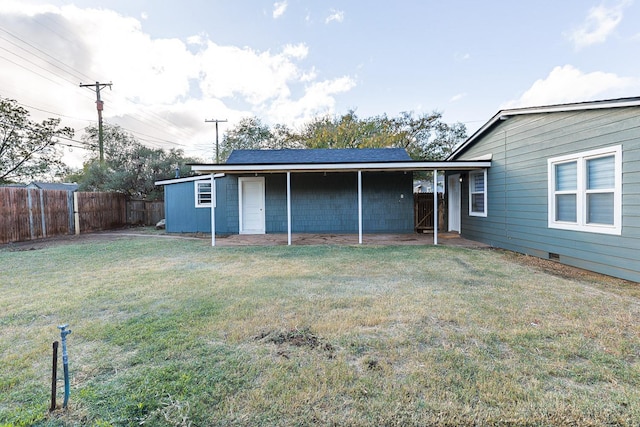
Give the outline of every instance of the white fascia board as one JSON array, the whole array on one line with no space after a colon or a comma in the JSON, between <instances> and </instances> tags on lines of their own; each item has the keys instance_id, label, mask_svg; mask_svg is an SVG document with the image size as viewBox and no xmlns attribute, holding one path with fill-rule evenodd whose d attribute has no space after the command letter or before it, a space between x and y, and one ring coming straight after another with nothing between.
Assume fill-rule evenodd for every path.
<instances>
[{"instance_id":1,"label":"white fascia board","mask_svg":"<svg viewBox=\"0 0 640 427\"><path fill-rule=\"evenodd\" d=\"M186 182L199 181L207 179L210 179L210 177L203 177L202 175L198 175L198 176L187 177L183 178L178 178L167 180L163 180L154 182L154 185L165 185ZM216 179L224 177L225 174L217 174L214 176Z\"/></svg>"},{"instance_id":2,"label":"white fascia board","mask_svg":"<svg viewBox=\"0 0 640 427\"><path fill-rule=\"evenodd\" d=\"M214 164L210 165L204 164L192 165L192 171L203 174L217 173L271 173L294 172L333 172L368 171L412 171L432 170L436 169L441 170L469 170L487 168L491 167L491 161L426 162L412 161L403 162L359 163L317 164L250 164L234 165Z\"/></svg>"},{"instance_id":3,"label":"white fascia board","mask_svg":"<svg viewBox=\"0 0 640 427\"><path fill-rule=\"evenodd\" d=\"M610 100L575 103L533 107L529 107L501 110L496 114L458 147L448 156L446 160L454 159L460 152L470 145L497 122L506 120L512 116L531 114L551 113L558 112L578 111L611 108L636 107L640 106L640 97L634 97L632 98L626 98Z\"/></svg>"}]
</instances>

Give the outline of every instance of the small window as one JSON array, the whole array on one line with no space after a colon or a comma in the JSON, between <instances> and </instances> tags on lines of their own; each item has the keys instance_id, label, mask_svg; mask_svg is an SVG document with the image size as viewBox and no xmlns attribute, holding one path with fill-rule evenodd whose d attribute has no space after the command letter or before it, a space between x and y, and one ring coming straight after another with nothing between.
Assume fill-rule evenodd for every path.
<instances>
[{"instance_id":1,"label":"small window","mask_svg":"<svg viewBox=\"0 0 640 427\"><path fill-rule=\"evenodd\" d=\"M555 228L611 234L621 234L621 211L622 167L621 163L622 151L621 146L614 147L548 159L549 194L549 217L548 224L550 228Z\"/></svg>"},{"instance_id":2,"label":"small window","mask_svg":"<svg viewBox=\"0 0 640 427\"><path fill-rule=\"evenodd\" d=\"M211 185L211 180L205 181L195 181L195 207L211 207L212 196Z\"/></svg>"},{"instance_id":3,"label":"small window","mask_svg":"<svg viewBox=\"0 0 640 427\"><path fill-rule=\"evenodd\" d=\"M469 216L478 216L487 217L487 193L486 189L487 173L486 169L479 171L474 171L469 173Z\"/></svg>"}]
</instances>

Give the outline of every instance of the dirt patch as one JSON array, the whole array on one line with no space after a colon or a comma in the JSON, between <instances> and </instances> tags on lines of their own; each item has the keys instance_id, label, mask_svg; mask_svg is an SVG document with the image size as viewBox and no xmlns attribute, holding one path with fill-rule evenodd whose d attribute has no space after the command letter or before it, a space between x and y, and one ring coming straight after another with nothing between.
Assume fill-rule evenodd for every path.
<instances>
[{"instance_id":1,"label":"dirt patch","mask_svg":"<svg viewBox=\"0 0 640 427\"><path fill-rule=\"evenodd\" d=\"M571 266L555 261L509 251L501 249L491 249L503 253L508 260L524 265L536 268L550 274L565 278L593 282L604 285L609 285L627 287L632 286L637 287L638 283L594 272Z\"/></svg>"},{"instance_id":2,"label":"dirt patch","mask_svg":"<svg viewBox=\"0 0 640 427\"><path fill-rule=\"evenodd\" d=\"M302 347L318 351L327 353L330 359L334 357L335 348L333 345L319 337L308 328L296 329L298 328L287 331L264 331L253 338L258 341L275 344L278 346L285 346ZM289 358L288 354L279 348L278 355Z\"/></svg>"}]
</instances>

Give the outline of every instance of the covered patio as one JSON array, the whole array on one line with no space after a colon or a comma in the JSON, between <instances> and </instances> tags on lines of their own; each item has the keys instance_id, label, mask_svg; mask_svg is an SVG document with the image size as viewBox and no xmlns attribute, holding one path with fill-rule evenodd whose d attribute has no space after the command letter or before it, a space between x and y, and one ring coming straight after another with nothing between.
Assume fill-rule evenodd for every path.
<instances>
[{"instance_id":1,"label":"covered patio","mask_svg":"<svg viewBox=\"0 0 640 427\"><path fill-rule=\"evenodd\" d=\"M215 246L226 239L227 242L256 241L261 238L266 242L270 239L274 239L271 245L283 237L287 240L282 244L293 245L297 230L292 229L292 211L291 200L292 176L313 173L351 173L354 177L353 188L357 189L357 212L353 212L357 218L357 234L347 235L342 239L354 240L353 244L364 244L363 211L363 186L362 181L363 173L374 172L400 172L405 174L424 171L431 172L435 178L439 171L468 171L489 168L492 160L483 159L466 161L415 161L411 160L391 161L357 161L353 160L333 163L308 161L300 162L263 162L256 161L236 163L214 164L199 164L191 165L193 172L210 175L212 189L216 189L216 176L227 175L234 175L240 177L255 177L274 174L283 174L286 178L286 195L283 200L286 207L286 235L259 233L246 238L241 229L240 235L221 238L216 239L215 208L215 203L211 203L211 245ZM438 244L438 206L437 179L434 179L434 204L433 217L434 231L429 242L422 240L420 244ZM367 234L367 242L374 242L382 237L376 233ZM298 150L279 150L281 154L287 154ZM414 239L426 239L426 237L415 234ZM298 242L304 242L304 238L297 238ZM254 157L261 160L259 156Z\"/></svg>"}]
</instances>

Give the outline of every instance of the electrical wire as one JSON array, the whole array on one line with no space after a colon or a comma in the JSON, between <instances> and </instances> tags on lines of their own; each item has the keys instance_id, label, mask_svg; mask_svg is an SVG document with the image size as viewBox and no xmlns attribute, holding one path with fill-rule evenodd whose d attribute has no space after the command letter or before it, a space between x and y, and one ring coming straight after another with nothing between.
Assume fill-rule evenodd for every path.
<instances>
[{"instance_id":1,"label":"electrical wire","mask_svg":"<svg viewBox=\"0 0 640 427\"><path fill-rule=\"evenodd\" d=\"M8 42L13 46L38 59L43 61L63 73L78 79L81 75L91 80L89 77L48 54L38 47L19 36L1 27L0 31L10 36L40 53L40 54L32 52L18 45L5 37L0 36L0 38ZM187 147L187 145L173 141L152 136L141 132L123 128L130 132L141 135L146 136L143 140L161 147L166 146L174 146ZM72 84L77 87L75 82L53 70L45 68L33 61L15 52L13 52L1 46L1 49L54 76ZM188 134L184 133L184 129L169 121L155 113L150 113L142 110L140 114L152 117L157 120L161 121L183 133L185 139L193 138L195 134L192 132ZM6 57L1 57L7 61L57 85L61 85L60 83L36 71ZM56 115L56 116L91 122L91 120L82 119L75 117L71 117L33 106L27 106L30 108ZM128 116L132 119L142 124L143 126L153 128L162 132L164 130L151 124L155 121L144 122L133 116ZM36 20L42 26L60 37L66 38L61 34L40 21ZM69 71L43 58L42 55L49 58L74 71ZM127 97L123 98L128 102L135 102Z\"/></svg>"}]
</instances>

